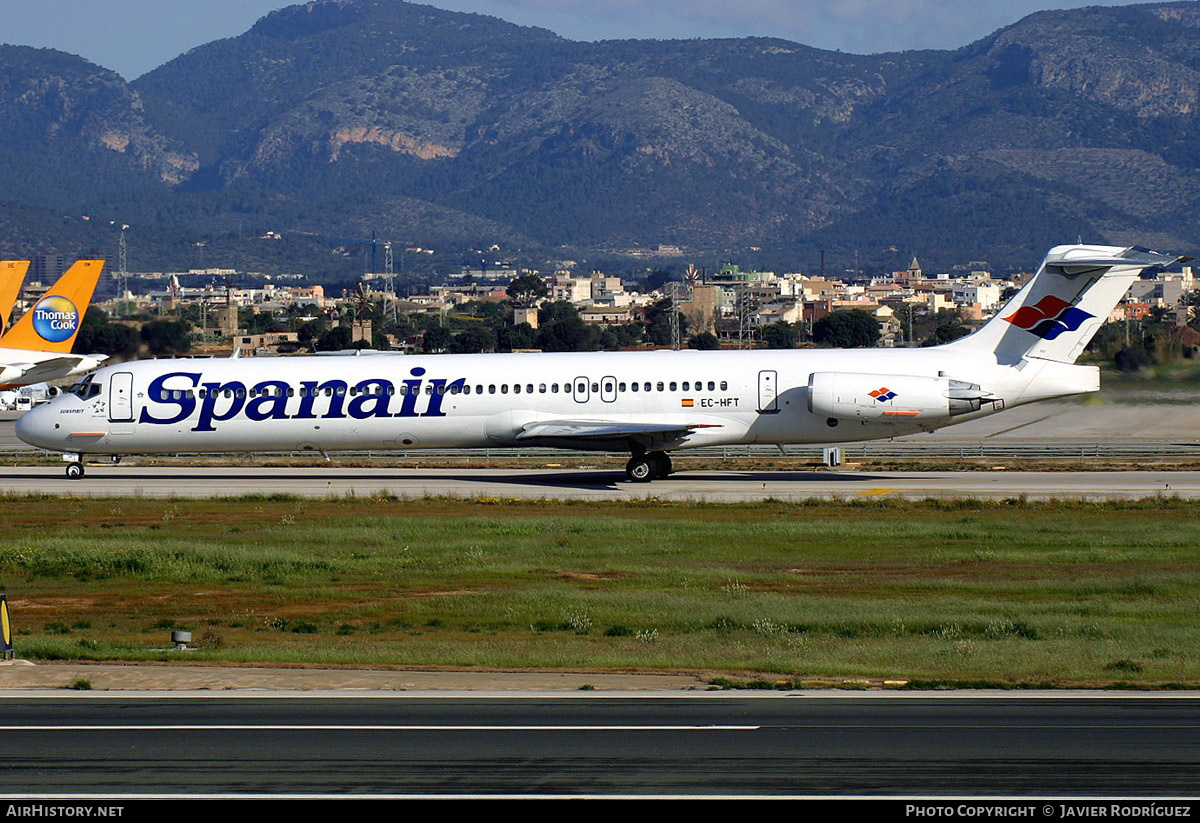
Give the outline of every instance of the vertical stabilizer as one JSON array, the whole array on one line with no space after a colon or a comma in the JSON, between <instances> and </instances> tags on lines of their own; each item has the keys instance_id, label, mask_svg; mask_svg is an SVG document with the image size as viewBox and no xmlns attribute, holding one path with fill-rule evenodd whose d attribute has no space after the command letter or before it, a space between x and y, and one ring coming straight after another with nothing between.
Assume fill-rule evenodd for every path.
<instances>
[{"instance_id":1,"label":"vertical stabilizer","mask_svg":"<svg viewBox=\"0 0 1200 823\"><path fill-rule=\"evenodd\" d=\"M104 264L102 260L77 261L43 296L37 303L0 338L0 347L4 348L69 354L95 289Z\"/></svg>"},{"instance_id":2,"label":"vertical stabilizer","mask_svg":"<svg viewBox=\"0 0 1200 823\"><path fill-rule=\"evenodd\" d=\"M1000 364L1014 364L1025 358L1035 358L1069 364L1074 362L1145 267L1170 265L1188 259L1157 253L1141 247L1075 246L1056 246L1049 252L1035 276L987 323L975 333L949 344L951 348L993 353Z\"/></svg>"},{"instance_id":3,"label":"vertical stabilizer","mask_svg":"<svg viewBox=\"0 0 1200 823\"><path fill-rule=\"evenodd\" d=\"M22 283L29 267L31 261L0 261L0 338L7 329L14 305Z\"/></svg>"}]
</instances>

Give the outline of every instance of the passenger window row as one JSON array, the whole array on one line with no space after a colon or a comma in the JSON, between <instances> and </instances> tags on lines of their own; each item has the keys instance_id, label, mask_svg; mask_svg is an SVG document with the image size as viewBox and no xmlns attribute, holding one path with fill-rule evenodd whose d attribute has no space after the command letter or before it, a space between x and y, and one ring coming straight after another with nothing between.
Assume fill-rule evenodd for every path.
<instances>
[{"instance_id":1,"label":"passenger window row","mask_svg":"<svg viewBox=\"0 0 1200 823\"><path fill-rule=\"evenodd\" d=\"M409 388L406 384L399 387L372 385L364 388L342 386L318 388L288 388L286 392L278 387L224 389L213 392L217 396L231 397L331 396L356 395L388 396L396 394L409 395ZM616 383L616 392L700 392L717 390L718 381L645 381L645 382ZM535 394L535 383L522 384L490 384L486 386L486 394ZM179 400L196 396L204 399L211 390L201 388L197 390L166 390L164 399ZM455 384L448 387L440 383L436 388L436 393L472 394L472 386ZM560 383L538 383L536 393L560 394ZM599 383L588 384L581 381L575 389L578 394L600 393ZM80 388L76 393L90 397L99 391L98 384ZM477 383L474 387L474 394L485 394L485 386ZM426 395L435 393L435 386L428 384L423 388ZM572 388L571 383L564 383L561 392L570 394ZM719 381L720 391L728 391L728 381ZM612 391L612 384L605 384L606 391ZM419 393L419 389L414 389L412 393Z\"/></svg>"},{"instance_id":2,"label":"passenger window row","mask_svg":"<svg viewBox=\"0 0 1200 823\"><path fill-rule=\"evenodd\" d=\"M718 381L668 381L617 383L616 391L622 393L627 392L677 391L692 392L717 391ZM518 384L476 384L472 390L472 385L466 385L461 388L462 394L518 394L547 393L556 394L560 392L560 383L540 383L536 385L532 383ZM595 382L589 384L581 380L574 390L579 394L594 393L600 393L600 384ZM572 389L571 383L563 383L561 389L562 393L570 393ZM728 391L728 381L719 381L720 391ZM455 385L450 387L450 393L459 394L461 389ZM611 384L606 384L606 390L611 390Z\"/></svg>"}]
</instances>

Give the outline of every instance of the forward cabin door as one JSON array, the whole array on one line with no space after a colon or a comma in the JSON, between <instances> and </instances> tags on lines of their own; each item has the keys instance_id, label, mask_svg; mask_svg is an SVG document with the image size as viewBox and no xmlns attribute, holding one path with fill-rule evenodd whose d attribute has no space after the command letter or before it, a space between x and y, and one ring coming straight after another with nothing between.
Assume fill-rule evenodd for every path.
<instances>
[{"instance_id":1,"label":"forward cabin door","mask_svg":"<svg viewBox=\"0 0 1200 823\"><path fill-rule=\"evenodd\" d=\"M758 383L758 413L763 414L773 414L779 411L777 400L777 372L773 370L764 370L759 372Z\"/></svg>"},{"instance_id":2,"label":"forward cabin door","mask_svg":"<svg viewBox=\"0 0 1200 823\"><path fill-rule=\"evenodd\" d=\"M128 372L119 372L113 374L110 379L108 403L110 422L133 422L133 374Z\"/></svg>"}]
</instances>

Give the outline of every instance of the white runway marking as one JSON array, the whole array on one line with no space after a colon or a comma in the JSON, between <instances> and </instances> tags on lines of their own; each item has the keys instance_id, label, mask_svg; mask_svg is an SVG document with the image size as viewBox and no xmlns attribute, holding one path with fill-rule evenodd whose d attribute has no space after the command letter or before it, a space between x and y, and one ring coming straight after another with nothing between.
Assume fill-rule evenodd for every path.
<instances>
[{"instance_id":1,"label":"white runway marking","mask_svg":"<svg viewBox=\"0 0 1200 823\"><path fill-rule=\"evenodd\" d=\"M0 728L0 732L9 731L41 732L64 731L198 731L206 730L225 731L441 731L467 732L506 731L741 731L761 730L762 726L737 725L472 725L317 725L189 724L157 725L153 724L121 725L11 725Z\"/></svg>"}]
</instances>

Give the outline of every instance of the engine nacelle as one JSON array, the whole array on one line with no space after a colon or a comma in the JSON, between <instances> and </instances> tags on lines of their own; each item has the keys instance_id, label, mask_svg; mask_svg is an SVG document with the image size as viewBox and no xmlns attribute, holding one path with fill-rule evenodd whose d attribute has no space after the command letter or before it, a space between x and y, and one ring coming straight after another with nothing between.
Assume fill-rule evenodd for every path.
<instances>
[{"instance_id":1,"label":"engine nacelle","mask_svg":"<svg viewBox=\"0 0 1200 823\"><path fill-rule=\"evenodd\" d=\"M975 384L944 377L825 372L811 374L809 382L808 402L809 412L827 418L901 422L907 420L945 420L956 415L979 411L985 403L992 404L1003 403Z\"/></svg>"}]
</instances>

